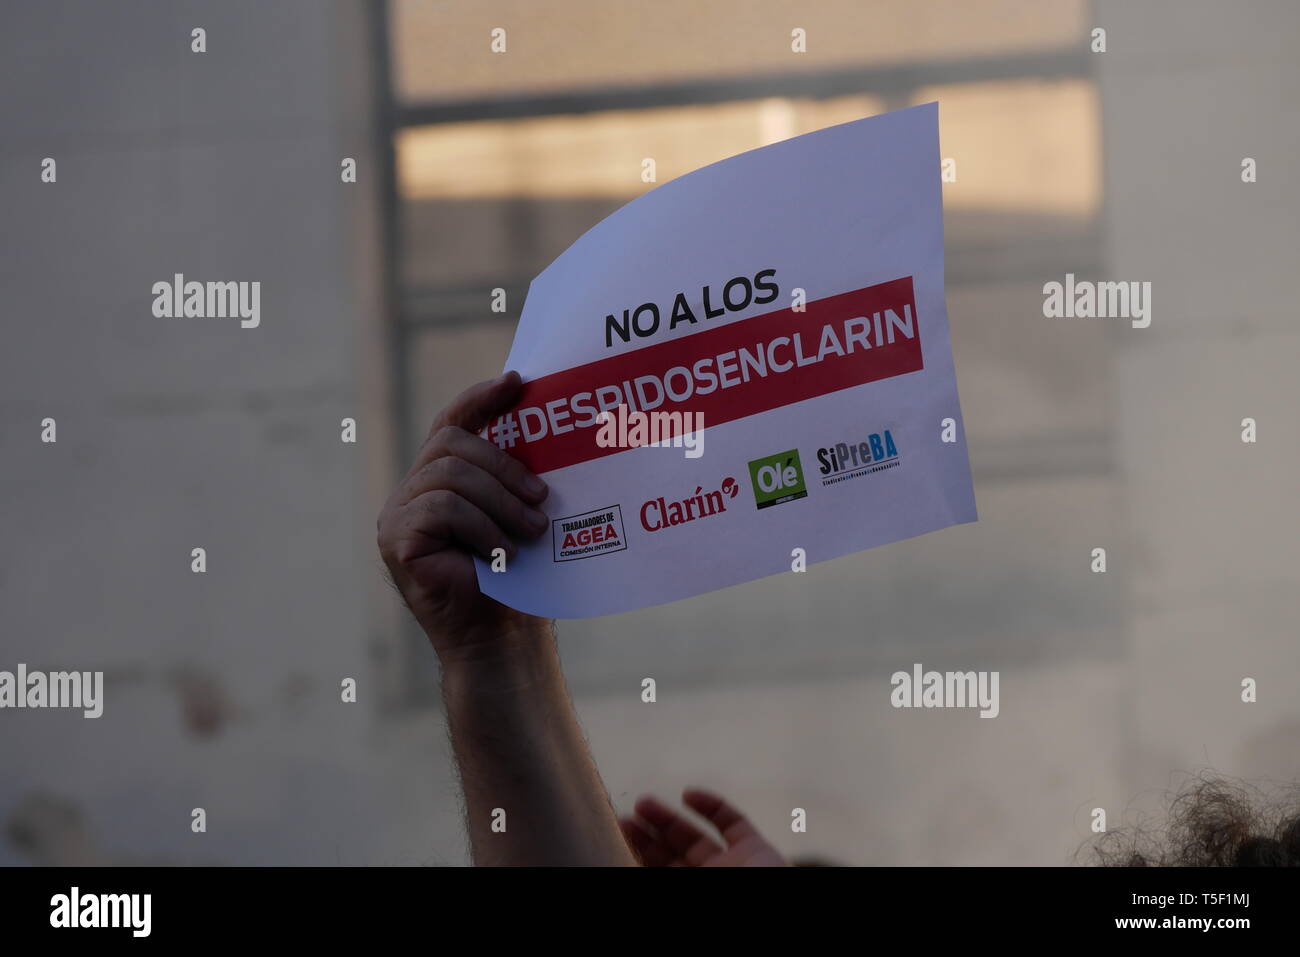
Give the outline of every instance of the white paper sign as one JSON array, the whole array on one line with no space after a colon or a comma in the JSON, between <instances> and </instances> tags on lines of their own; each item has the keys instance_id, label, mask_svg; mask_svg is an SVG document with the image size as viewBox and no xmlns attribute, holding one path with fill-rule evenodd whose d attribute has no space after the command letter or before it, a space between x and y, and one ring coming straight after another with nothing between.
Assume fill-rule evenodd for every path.
<instances>
[{"instance_id":1,"label":"white paper sign","mask_svg":"<svg viewBox=\"0 0 1300 957\"><path fill-rule=\"evenodd\" d=\"M517 610L549 617L583 617L628 611L783 572L872 547L977 519L946 318L937 104L927 104L811 133L728 159L665 184L626 205L586 233L532 282L506 368L518 369L526 383L518 406L492 423L483 434L546 478L551 529L497 572L477 562L480 590Z\"/></svg>"}]
</instances>

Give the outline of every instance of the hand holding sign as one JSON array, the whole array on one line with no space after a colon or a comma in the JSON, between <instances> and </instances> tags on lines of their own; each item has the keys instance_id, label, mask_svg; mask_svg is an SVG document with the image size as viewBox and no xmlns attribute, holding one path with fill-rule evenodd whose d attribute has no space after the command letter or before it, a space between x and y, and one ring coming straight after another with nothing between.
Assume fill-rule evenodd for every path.
<instances>
[{"instance_id":1,"label":"hand holding sign","mask_svg":"<svg viewBox=\"0 0 1300 957\"><path fill-rule=\"evenodd\" d=\"M944 300L937 106L930 104L830 128L753 151L676 179L635 200L590 230L533 281L508 361L525 379L516 401L485 427L484 438L548 479L550 535L522 547L504 574L477 563L480 588L511 607L556 618L608 614L681 598L787 570L796 549L812 563L976 519L964 436L943 442L940 422L961 423ZM662 441L690 432L708 440L685 457ZM631 440L643 424L659 444ZM610 441L615 417L626 442Z\"/></svg>"},{"instance_id":2,"label":"hand holding sign","mask_svg":"<svg viewBox=\"0 0 1300 957\"><path fill-rule=\"evenodd\" d=\"M537 508L547 496L547 486L518 461L474 433L515 400L520 390L520 376L512 372L469 388L439 414L407 475L390 496L378 519L378 545L394 582L445 663L449 656L482 652L484 643L501 641L519 632L535 632L541 625L538 619L507 607L479 592L470 552L490 559L495 548L510 556L517 552L516 541L537 538L550 524Z\"/></svg>"}]
</instances>

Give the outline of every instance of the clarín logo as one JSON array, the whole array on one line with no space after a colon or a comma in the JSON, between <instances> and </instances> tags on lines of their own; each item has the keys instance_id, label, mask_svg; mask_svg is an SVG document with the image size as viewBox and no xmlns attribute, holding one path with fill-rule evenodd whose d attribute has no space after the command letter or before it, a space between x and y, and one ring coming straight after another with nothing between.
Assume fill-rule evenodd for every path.
<instances>
[{"instance_id":1,"label":"clar\u00edn logo","mask_svg":"<svg viewBox=\"0 0 1300 957\"><path fill-rule=\"evenodd\" d=\"M670 502L661 497L645 502L640 508L640 520L644 530L652 532L687 523L706 517L710 517L726 511L725 501L736 497L740 487L734 478L726 477L718 489L705 493L702 486L696 488L694 494L679 501Z\"/></svg>"},{"instance_id":2,"label":"clar\u00edn logo","mask_svg":"<svg viewBox=\"0 0 1300 957\"><path fill-rule=\"evenodd\" d=\"M787 451L750 461L748 467L757 508L761 509L803 498L807 495L801 464L797 450L792 449Z\"/></svg>"},{"instance_id":3,"label":"clar\u00edn logo","mask_svg":"<svg viewBox=\"0 0 1300 957\"><path fill-rule=\"evenodd\" d=\"M851 443L841 442L831 446L819 448L816 453L822 485L826 486L898 466L901 460L890 430L886 429L879 433L871 433L863 440Z\"/></svg>"}]
</instances>

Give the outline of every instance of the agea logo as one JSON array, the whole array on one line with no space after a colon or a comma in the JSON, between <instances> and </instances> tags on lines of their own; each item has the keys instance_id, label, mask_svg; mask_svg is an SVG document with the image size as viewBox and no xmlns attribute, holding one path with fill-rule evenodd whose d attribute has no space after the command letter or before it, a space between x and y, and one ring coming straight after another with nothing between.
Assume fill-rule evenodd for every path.
<instances>
[{"instance_id":1,"label":"agea logo","mask_svg":"<svg viewBox=\"0 0 1300 957\"><path fill-rule=\"evenodd\" d=\"M798 452L794 449L751 461L748 466L757 508L761 509L807 497L807 493Z\"/></svg>"},{"instance_id":2,"label":"agea logo","mask_svg":"<svg viewBox=\"0 0 1300 957\"><path fill-rule=\"evenodd\" d=\"M588 512L553 520L553 562L571 561L621 551L627 548L620 505L614 505Z\"/></svg>"},{"instance_id":3,"label":"agea logo","mask_svg":"<svg viewBox=\"0 0 1300 957\"><path fill-rule=\"evenodd\" d=\"M822 485L826 486L898 466L901 460L890 430L886 429L881 433L870 433L865 440L851 443L841 442L829 447L819 448L816 453Z\"/></svg>"},{"instance_id":4,"label":"agea logo","mask_svg":"<svg viewBox=\"0 0 1300 957\"><path fill-rule=\"evenodd\" d=\"M719 514L726 511L725 499L735 499L739 491L739 485L733 477L726 477L722 482L719 489L705 493L702 487L697 487L693 495L688 496L682 500L670 502L661 497L646 502L641 506L640 519L643 529L653 532Z\"/></svg>"}]
</instances>

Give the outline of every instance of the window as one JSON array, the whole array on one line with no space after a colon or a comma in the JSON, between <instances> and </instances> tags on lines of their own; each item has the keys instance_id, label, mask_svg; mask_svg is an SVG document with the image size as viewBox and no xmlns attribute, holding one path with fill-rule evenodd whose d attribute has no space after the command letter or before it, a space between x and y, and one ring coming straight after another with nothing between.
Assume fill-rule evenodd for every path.
<instances>
[{"instance_id":1,"label":"window","mask_svg":"<svg viewBox=\"0 0 1300 957\"><path fill-rule=\"evenodd\" d=\"M394 0L387 7L389 122L384 134L392 155L390 213L394 404L406 463L436 409L470 382L499 373L531 278L596 222L653 185L640 182L641 159L655 158L659 183L735 153L834 124L916 103L940 101L942 154L955 160L956 180L944 186L950 321L982 512L1013 507L997 489L1015 482L1020 536L1002 568L959 550L894 545L888 572L875 552L840 560L811 588L757 583L621 619L618 639L582 622L566 627L571 681L599 687L609 663L609 643L654 642L665 672L708 678L701 622L715 635L748 633L743 662L717 644L718 668L756 678L849 667L872 660L842 595L869 569L873 587L920 590L961 563L979 564L991 590L987 615L970 623L963 641L1003 642L1009 628L995 597L1000 590L1036 589L1043 601L1021 602L1014 631L1057 642L1090 634L1089 648L1106 647L1116 609L1104 601L1078 608L1048 556L1061 550L1051 542L1077 531L1056 506L1059 497L1111 495L1105 375L1108 337L1044 327L1040 287L1047 278L1092 272L1100 265L1099 217L1102 205L1099 109L1087 51L1087 5L1079 0L861 4L835 0L808 10L793 1L738 0L702 5L685 0L614 4L591 0L555 5ZM915 634L941 641L942 622L892 620L878 623L900 640ZM812 663L778 633L784 628L819 632L821 657ZM791 29L805 29L808 54L791 53ZM505 54L489 51L492 29L505 28ZM507 312L491 312L492 289L506 289Z\"/></svg>"}]
</instances>

